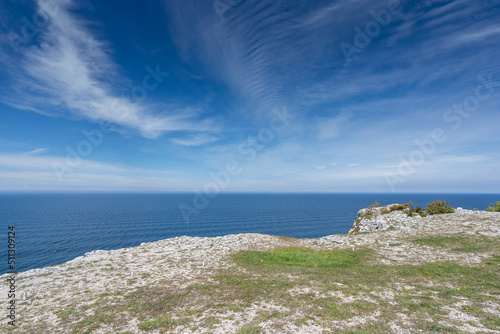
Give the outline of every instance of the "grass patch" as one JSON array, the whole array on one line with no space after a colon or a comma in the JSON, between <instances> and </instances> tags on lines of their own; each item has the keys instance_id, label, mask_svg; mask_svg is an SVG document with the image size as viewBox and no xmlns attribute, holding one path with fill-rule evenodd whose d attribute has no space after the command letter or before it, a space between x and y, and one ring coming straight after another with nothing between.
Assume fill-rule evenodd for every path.
<instances>
[{"instance_id":1,"label":"grass patch","mask_svg":"<svg viewBox=\"0 0 500 334\"><path fill-rule=\"evenodd\" d=\"M182 292L176 291L160 286L154 287L140 287L135 291L125 296L125 304L129 313L132 313L140 319L145 320L149 317L158 317L170 313L176 309L186 305L186 300L188 297L190 291L186 290Z\"/></svg>"},{"instance_id":2,"label":"grass patch","mask_svg":"<svg viewBox=\"0 0 500 334\"><path fill-rule=\"evenodd\" d=\"M236 274L224 273L212 277L219 282L219 289L215 292L204 289L202 285L196 285L195 288L197 290L195 294L201 297L205 296L205 303L212 307L219 305L225 308L236 300L240 301L237 307L242 308L250 306L254 302L273 298L278 299L285 295L285 291L292 287L292 285L289 280L281 276L265 277L256 278L251 275L245 274ZM231 306L234 310L235 305Z\"/></svg>"},{"instance_id":3,"label":"grass patch","mask_svg":"<svg viewBox=\"0 0 500 334\"><path fill-rule=\"evenodd\" d=\"M367 301L361 300L349 303L342 303L339 298L331 297L325 298L319 298L314 300L310 312L316 316L323 319L332 320L344 320L370 312L376 308L376 304Z\"/></svg>"},{"instance_id":4,"label":"grass patch","mask_svg":"<svg viewBox=\"0 0 500 334\"><path fill-rule=\"evenodd\" d=\"M325 268L338 268L345 267L359 263L360 259L359 253L347 250L324 251L318 251L306 248L285 248L269 252L255 251L244 251L236 254L235 258L239 263L257 266L265 265L274 266L290 266L316 268L320 267Z\"/></svg>"},{"instance_id":5,"label":"grass patch","mask_svg":"<svg viewBox=\"0 0 500 334\"><path fill-rule=\"evenodd\" d=\"M448 248L454 251L461 252L485 252L495 250L499 250L498 246L500 241L498 238L491 238L479 235L453 234L455 235L441 236L434 236L416 239L412 241L420 244L435 247Z\"/></svg>"},{"instance_id":6,"label":"grass patch","mask_svg":"<svg viewBox=\"0 0 500 334\"><path fill-rule=\"evenodd\" d=\"M414 265L400 265L396 267L397 269L398 276L403 277L408 277L419 276L439 278L446 277L451 278L456 277L459 275L469 274L473 268L465 267L457 264L447 263L428 263L416 266Z\"/></svg>"},{"instance_id":7,"label":"grass patch","mask_svg":"<svg viewBox=\"0 0 500 334\"><path fill-rule=\"evenodd\" d=\"M261 328L257 326L249 325L245 325L237 331L237 334L260 334L261 332Z\"/></svg>"},{"instance_id":8,"label":"grass patch","mask_svg":"<svg viewBox=\"0 0 500 334\"><path fill-rule=\"evenodd\" d=\"M400 312L408 312L418 328L426 332L456 332L453 328L435 324L447 317L446 307L452 307L459 299L467 301L468 305L481 305L492 298L488 295L500 293L500 256L494 256L481 265L471 267L448 262L428 263L417 265L381 265L372 263L372 250L324 252L301 248L287 248L268 252L241 252L234 257L237 262L259 278L248 276L245 281L240 277L237 284L250 286L266 277L285 277L290 274L297 278L293 281L289 281L285 285L300 288L301 294L292 297L268 291L265 284L262 299L275 301L280 305L301 310L301 314L312 314L325 325L333 321L351 319L377 311L383 313L380 317L381 323L375 322L370 329L356 326L352 332L387 333L385 325L389 320L397 320L394 315ZM423 238L417 241L438 247L453 245L458 248L467 246L472 243L476 243L476 247L490 247L496 241L482 237L455 235L446 237ZM377 304L362 299L362 295L376 291L382 292L391 291L395 298L390 302L377 297ZM482 313L480 317L483 324L489 328L496 328L497 324L488 314ZM310 293L304 287L316 286L323 296ZM344 303L342 295L355 297L355 302ZM401 291L401 287L395 288L395 282L413 288ZM296 325L308 323L307 318L300 318ZM324 294L334 294L330 297L324 297ZM431 318L434 322L422 321ZM432 289L427 285L432 281ZM256 281L251 283L246 280Z\"/></svg>"},{"instance_id":9,"label":"grass patch","mask_svg":"<svg viewBox=\"0 0 500 334\"><path fill-rule=\"evenodd\" d=\"M489 314L485 314L483 315L484 321L483 319L482 324L486 327L490 329L496 330L500 330L500 318Z\"/></svg>"},{"instance_id":10,"label":"grass patch","mask_svg":"<svg viewBox=\"0 0 500 334\"><path fill-rule=\"evenodd\" d=\"M491 258L484 261L486 262L483 262L487 265L497 266L500 267L500 256L496 255Z\"/></svg>"},{"instance_id":11,"label":"grass patch","mask_svg":"<svg viewBox=\"0 0 500 334\"><path fill-rule=\"evenodd\" d=\"M138 324L138 328L141 330L147 331L160 329L163 330L168 330L174 327L175 323L171 318L170 316L161 316L157 318L157 319L149 321L144 321Z\"/></svg>"},{"instance_id":12,"label":"grass patch","mask_svg":"<svg viewBox=\"0 0 500 334\"><path fill-rule=\"evenodd\" d=\"M186 288L167 287L168 282L160 282L155 285L139 287L132 291L109 294L101 294L95 304L78 307L69 307L56 313L60 320L61 330L70 333L82 333L111 328L124 331L124 319L137 318L139 330L161 332L178 331L196 320L198 328L190 328L196 332L216 331L221 319L218 315L231 311L245 316L250 308L264 303L283 307L285 310L269 308L258 310L252 322L235 331L239 333L260 333L264 331L257 325L263 322L274 332L282 332L285 325L319 325L325 329L330 328L339 333L386 333L391 331L389 324L398 321L401 313L407 315L409 330L431 333L450 333L459 332L452 327L459 324L447 318L448 308L454 308L474 315L482 325L490 329L500 330L499 320L485 311L488 301L497 303L500 292L500 255L494 251L498 249L498 241L494 238L458 234L445 236L420 238L412 242L435 247L464 248L472 246L493 252L483 264L471 266L440 262L415 265L390 265L380 264L374 251L369 249L322 251L296 247L283 248L272 251L243 251L233 255L236 266L219 270L205 283L194 283ZM339 322L353 320L370 315L376 315L375 320L343 330L338 328ZM85 313L91 309L93 314Z\"/></svg>"},{"instance_id":13,"label":"grass patch","mask_svg":"<svg viewBox=\"0 0 500 334\"><path fill-rule=\"evenodd\" d=\"M213 316L206 318L203 322L202 326L211 329L213 329L216 324L220 323L220 320L215 317L211 317Z\"/></svg>"},{"instance_id":14,"label":"grass patch","mask_svg":"<svg viewBox=\"0 0 500 334\"><path fill-rule=\"evenodd\" d=\"M302 318L299 318L294 321L294 325L298 327L302 326L303 325L307 325L309 319L304 317L300 317Z\"/></svg>"},{"instance_id":15,"label":"grass patch","mask_svg":"<svg viewBox=\"0 0 500 334\"><path fill-rule=\"evenodd\" d=\"M417 320L416 326L415 329L422 331L426 333L460 333L459 331L453 328L434 322L423 320Z\"/></svg>"},{"instance_id":16,"label":"grass patch","mask_svg":"<svg viewBox=\"0 0 500 334\"><path fill-rule=\"evenodd\" d=\"M72 308L68 308L70 309L67 309L55 312L56 315L60 318L64 320L77 313L76 309Z\"/></svg>"},{"instance_id":17,"label":"grass patch","mask_svg":"<svg viewBox=\"0 0 500 334\"><path fill-rule=\"evenodd\" d=\"M87 331L84 333L91 333L95 330L99 328L104 324L111 324L115 319L116 315L110 312L102 311L101 309L97 309L94 315L86 317L77 323L76 326L77 329L83 329Z\"/></svg>"},{"instance_id":18,"label":"grass patch","mask_svg":"<svg viewBox=\"0 0 500 334\"><path fill-rule=\"evenodd\" d=\"M388 333L392 332L390 326L384 323L375 323L371 324L359 326L357 329L345 329L337 331L338 330L334 331L333 332L341 334L377 334Z\"/></svg>"}]
</instances>

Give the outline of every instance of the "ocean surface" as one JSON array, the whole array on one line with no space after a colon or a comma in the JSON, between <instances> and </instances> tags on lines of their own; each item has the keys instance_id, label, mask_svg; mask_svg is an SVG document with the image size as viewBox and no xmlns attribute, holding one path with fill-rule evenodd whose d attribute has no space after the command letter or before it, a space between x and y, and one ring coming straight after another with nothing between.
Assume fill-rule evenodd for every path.
<instances>
[{"instance_id":1,"label":"ocean surface","mask_svg":"<svg viewBox=\"0 0 500 334\"><path fill-rule=\"evenodd\" d=\"M137 246L142 243L180 236L219 236L230 234L253 232L301 238L315 238L333 234L344 234L348 232L359 210L378 200L382 205L412 201L416 205L424 207L429 201L444 200L456 207L485 210L489 204L500 200L500 195L488 194L222 194L210 200L206 207L190 217L190 222L186 222L178 206L182 203L193 207L193 194L0 194L0 218L3 225L1 273L7 272L7 226L15 225L16 235L16 270L22 271L66 262L93 250L106 250Z\"/></svg>"}]
</instances>

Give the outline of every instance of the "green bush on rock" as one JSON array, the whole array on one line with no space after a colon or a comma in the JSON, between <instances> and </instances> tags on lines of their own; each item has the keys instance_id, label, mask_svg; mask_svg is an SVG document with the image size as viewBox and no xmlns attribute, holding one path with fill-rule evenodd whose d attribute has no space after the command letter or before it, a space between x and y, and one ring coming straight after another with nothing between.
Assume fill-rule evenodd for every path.
<instances>
[{"instance_id":1,"label":"green bush on rock","mask_svg":"<svg viewBox=\"0 0 500 334\"><path fill-rule=\"evenodd\" d=\"M487 211L492 212L500 212L500 201L499 201L494 204L490 204L490 207L487 208Z\"/></svg>"},{"instance_id":2,"label":"green bush on rock","mask_svg":"<svg viewBox=\"0 0 500 334\"><path fill-rule=\"evenodd\" d=\"M388 208L388 209L382 211L381 214L386 214L395 211L403 211L409 209L413 204L411 201L405 204L396 204L389 207Z\"/></svg>"},{"instance_id":3,"label":"green bush on rock","mask_svg":"<svg viewBox=\"0 0 500 334\"><path fill-rule=\"evenodd\" d=\"M428 204L426 210L427 214L431 215L436 214L453 213L453 208L446 202L439 200L435 201Z\"/></svg>"},{"instance_id":4,"label":"green bush on rock","mask_svg":"<svg viewBox=\"0 0 500 334\"><path fill-rule=\"evenodd\" d=\"M422 217L426 217L427 215L425 210L419 206L415 207L415 208L412 206L407 213L408 216L411 217L415 214L419 214Z\"/></svg>"}]
</instances>

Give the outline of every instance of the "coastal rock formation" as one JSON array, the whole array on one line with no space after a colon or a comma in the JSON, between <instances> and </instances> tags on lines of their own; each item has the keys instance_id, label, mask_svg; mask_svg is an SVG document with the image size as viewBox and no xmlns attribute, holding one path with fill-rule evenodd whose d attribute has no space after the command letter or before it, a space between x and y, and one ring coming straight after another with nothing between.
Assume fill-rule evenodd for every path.
<instances>
[{"instance_id":1,"label":"coastal rock formation","mask_svg":"<svg viewBox=\"0 0 500 334\"><path fill-rule=\"evenodd\" d=\"M390 227L387 218L383 212L390 212L392 207L399 206L403 206L400 204L393 204L389 205L380 207L376 206L370 206L366 208L359 210L357 217L354 222L353 226L348 233L351 234L359 232L369 232L385 230ZM398 211L393 211L391 218L396 215L396 218L403 218L402 212ZM405 213L404 216L408 216Z\"/></svg>"},{"instance_id":2,"label":"coastal rock formation","mask_svg":"<svg viewBox=\"0 0 500 334\"><path fill-rule=\"evenodd\" d=\"M16 326L11 328L6 321L0 324L0 332L19 333L148 333L316 333L349 331L396 333L428 332L431 328L441 332L482 333L500 333L500 291L498 287L500 258L500 213L457 209L452 213L422 217L418 215L410 217L403 211L390 211L391 206L361 209L352 231L373 233L331 235L316 239L297 239L251 233L208 238L184 236L111 251L93 251L64 264L19 273L17 277ZM321 260L321 256L338 256L338 267L325 272L312 266L303 272L291 267L272 267L261 260L248 267L232 257L240 251L270 252L276 249L308 250ZM5 283L0 286L0 295L7 297L10 287ZM7 282L9 274L0 275L2 282Z\"/></svg>"},{"instance_id":3,"label":"coastal rock formation","mask_svg":"<svg viewBox=\"0 0 500 334\"><path fill-rule=\"evenodd\" d=\"M396 203L380 207L372 205L366 208L359 210L353 225L348 234L351 234L359 232L367 232L382 231L394 226L395 225L404 225L409 222L419 221L422 217L417 213L410 211L411 203L401 204ZM462 208L458 208L455 210L462 210Z\"/></svg>"}]
</instances>

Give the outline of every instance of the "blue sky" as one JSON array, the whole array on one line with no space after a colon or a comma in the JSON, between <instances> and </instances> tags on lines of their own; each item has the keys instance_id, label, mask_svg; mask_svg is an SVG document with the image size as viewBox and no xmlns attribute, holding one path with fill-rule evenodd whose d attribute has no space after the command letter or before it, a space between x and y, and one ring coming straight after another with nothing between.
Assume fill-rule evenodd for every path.
<instances>
[{"instance_id":1,"label":"blue sky","mask_svg":"<svg viewBox=\"0 0 500 334\"><path fill-rule=\"evenodd\" d=\"M283 192L500 192L500 23L500 4L496 1L353 1L259 1L247 0L119 1L26 0L1 2L0 7L0 166L0 191L132 191Z\"/></svg>"}]
</instances>

